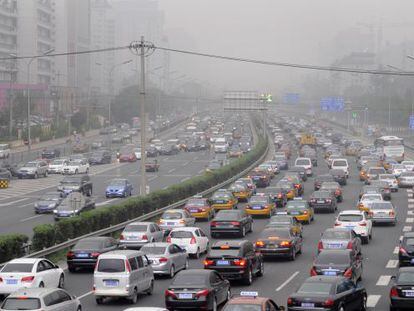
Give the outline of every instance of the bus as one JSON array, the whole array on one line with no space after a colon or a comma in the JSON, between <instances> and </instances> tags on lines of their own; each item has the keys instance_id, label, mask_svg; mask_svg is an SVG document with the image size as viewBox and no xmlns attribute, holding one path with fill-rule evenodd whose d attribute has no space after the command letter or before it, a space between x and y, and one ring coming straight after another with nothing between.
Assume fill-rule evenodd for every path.
<instances>
[{"instance_id":1,"label":"bus","mask_svg":"<svg viewBox=\"0 0 414 311\"><path fill-rule=\"evenodd\" d=\"M403 139L396 136L382 136L378 138L377 138L374 143L375 147L376 147L381 150L384 158L392 158L401 163L404 159L404 152L405 152Z\"/></svg>"}]
</instances>

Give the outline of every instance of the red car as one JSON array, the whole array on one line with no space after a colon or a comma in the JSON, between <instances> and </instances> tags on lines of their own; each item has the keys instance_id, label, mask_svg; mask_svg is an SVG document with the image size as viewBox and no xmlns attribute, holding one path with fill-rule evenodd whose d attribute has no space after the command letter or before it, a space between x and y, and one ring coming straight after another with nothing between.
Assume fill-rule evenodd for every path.
<instances>
[{"instance_id":1,"label":"red car","mask_svg":"<svg viewBox=\"0 0 414 311\"><path fill-rule=\"evenodd\" d=\"M119 157L118 155L119 162L136 162L137 160L137 158L134 151L134 146L128 145L121 148L121 150L119 152Z\"/></svg>"}]
</instances>

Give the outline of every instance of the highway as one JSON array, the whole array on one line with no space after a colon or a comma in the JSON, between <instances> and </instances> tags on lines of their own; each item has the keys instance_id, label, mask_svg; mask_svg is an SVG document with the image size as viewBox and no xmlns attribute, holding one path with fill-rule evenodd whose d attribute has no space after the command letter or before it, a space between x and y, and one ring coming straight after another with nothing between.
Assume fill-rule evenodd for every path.
<instances>
[{"instance_id":1,"label":"highway","mask_svg":"<svg viewBox=\"0 0 414 311\"><path fill-rule=\"evenodd\" d=\"M272 297L278 304L286 305L286 299L309 275L309 271L317 249L317 243L322 232L327 228L332 227L336 215L340 210L355 209L360 189L364 185L357 179L358 173L354 158L349 157L348 160L351 166L350 177L347 185L343 187L344 195L344 202L339 204L338 212L334 214L316 214L314 222L310 225L305 225L304 232L304 244L302 254L297 256L296 261L278 260L266 260L265 265L265 276L254 280L252 285L248 287L232 282L232 293L237 295L243 290L258 291L261 296ZM375 226L373 233L373 240L367 245L362 246L364 268L361 285L367 289L368 295L368 309L375 310L388 310L389 298L389 287L391 276L396 274L398 263L396 249L402 231L411 231L414 219L413 213L414 203L413 199L408 199L407 191L402 189L398 192L393 194L392 201L397 208L399 222L395 227L389 226ZM66 289L81 298L84 310L123 310L130 306L127 302L119 301L111 301L104 305L97 307L92 291L92 272L82 272L74 274L67 274ZM157 278L153 296L140 296L137 306L164 306L164 291L170 283L169 279ZM246 237L254 242L268 221L264 219L255 219L252 233ZM314 170L314 176L328 172L328 168L320 154L318 160L319 165ZM308 198L313 191L313 176L305 184L304 198ZM190 259L190 268L202 268L203 257L199 260ZM270 192L278 179L283 175L283 170L272 182L271 186L262 191ZM201 222L196 224L209 233L207 222ZM293 155L290 161L291 166L296 155ZM239 204L240 209L245 204Z\"/></svg>"}]
</instances>

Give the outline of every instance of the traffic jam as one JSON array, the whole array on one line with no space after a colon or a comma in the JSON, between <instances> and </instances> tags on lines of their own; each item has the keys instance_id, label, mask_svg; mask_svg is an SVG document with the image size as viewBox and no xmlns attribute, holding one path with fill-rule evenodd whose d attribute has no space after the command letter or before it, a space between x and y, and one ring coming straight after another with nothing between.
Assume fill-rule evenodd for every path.
<instances>
[{"instance_id":1,"label":"traffic jam","mask_svg":"<svg viewBox=\"0 0 414 311\"><path fill-rule=\"evenodd\" d=\"M341 130L300 117L273 115L266 120L270 147L266 159L247 174L209 196L197 195L188 199L182 208L169 209L152 221L129 223L117 237L100 236L82 239L66 253L63 265L44 258L17 258L5 264L0 271L0 294L4 296L0 310L123 310L127 311L184 310L262 311L290 310L414 310L414 261L414 234L410 225L414 218L407 218L404 225L407 202L413 202L414 162L406 157L402 139L394 136L381 136L369 141L343 134ZM253 139L241 135L231 146L222 126L218 126L210 150L217 155L206 167L205 174L232 157L242 157L245 142ZM132 194L125 183L126 196Z\"/></svg>"}]
</instances>

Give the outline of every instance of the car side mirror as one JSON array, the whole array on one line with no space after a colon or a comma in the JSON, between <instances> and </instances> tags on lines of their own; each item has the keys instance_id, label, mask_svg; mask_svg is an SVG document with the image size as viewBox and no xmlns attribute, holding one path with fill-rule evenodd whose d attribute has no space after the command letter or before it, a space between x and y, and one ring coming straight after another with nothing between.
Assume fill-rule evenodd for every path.
<instances>
[{"instance_id":1,"label":"car side mirror","mask_svg":"<svg viewBox=\"0 0 414 311\"><path fill-rule=\"evenodd\" d=\"M153 264L155 262L152 260L148 260L148 264Z\"/></svg>"},{"instance_id":2,"label":"car side mirror","mask_svg":"<svg viewBox=\"0 0 414 311\"><path fill-rule=\"evenodd\" d=\"M391 280L395 280L394 281L396 280L396 276L394 275L395 276L391 276Z\"/></svg>"},{"instance_id":3,"label":"car side mirror","mask_svg":"<svg viewBox=\"0 0 414 311\"><path fill-rule=\"evenodd\" d=\"M77 298L77 296L75 295L71 295L72 300L76 300Z\"/></svg>"}]
</instances>

